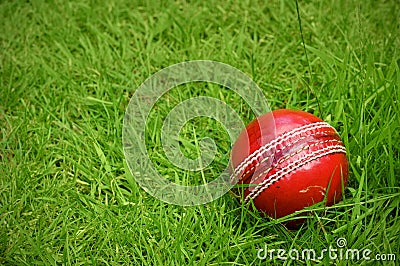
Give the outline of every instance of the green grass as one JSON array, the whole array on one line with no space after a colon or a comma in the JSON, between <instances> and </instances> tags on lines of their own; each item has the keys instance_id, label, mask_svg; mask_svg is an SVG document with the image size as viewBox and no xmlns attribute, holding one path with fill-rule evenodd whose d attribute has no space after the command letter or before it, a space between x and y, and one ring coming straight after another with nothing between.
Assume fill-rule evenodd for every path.
<instances>
[{"instance_id":1,"label":"green grass","mask_svg":"<svg viewBox=\"0 0 400 266\"><path fill-rule=\"evenodd\" d=\"M304 264L398 264L400 244L400 186L399 182L400 164L400 114L399 101L400 71L399 4L395 1L299 1L303 39L300 31L295 1L232 1L223 4L218 1L188 2L124 1L38 1L2 1L0 7L0 263L8 265L75 264L190 265L267 265L271 263L291 265ZM240 204L231 193L209 204L191 207L169 205L153 198L139 187L125 166L121 138L124 113L130 98L138 86L153 73L175 63L195 59L207 59L227 63L247 73L262 88L273 109L286 108L300 109L316 114L337 128L347 148L350 165L349 184L342 202L330 208L316 207L311 211L313 215L300 230L288 231L280 222L263 218ZM221 172L229 158L230 143L226 133L216 121L200 118L189 122L182 130L182 151L188 156L197 156L196 140L206 136L214 138L218 147L216 161L202 173L188 173L175 168L165 160L160 144L160 131L162 121L176 103L197 95L212 96L230 103L247 124L253 117L246 104L231 92L204 84L194 84L182 89L177 88L161 99L148 121L147 147L161 174L178 182L194 182L202 176L209 179ZM324 259L313 262L307 261L258 260L257 253L260 248L321 250L329 246L336 247L335 240L341 237L347 238L347 249L371 249L373 254L396 254L398 262L345 261Z\"/></svg>"}]
</instances>

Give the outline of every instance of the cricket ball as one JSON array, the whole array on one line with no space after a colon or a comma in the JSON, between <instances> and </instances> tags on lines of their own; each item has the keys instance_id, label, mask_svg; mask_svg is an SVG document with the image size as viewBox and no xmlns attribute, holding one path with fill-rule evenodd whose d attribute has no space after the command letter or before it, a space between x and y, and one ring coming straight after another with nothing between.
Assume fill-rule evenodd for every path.
<instances>
[{"instance_id":1,"label":"cricket ball","mask_svg":"<svg viewBox=\"0 0 400 266\"><path fill-rule=\"evenodd\" d=\"M258 211L272 218L279 218L291 214L323 200L328 207L341 200L342 190L347 184L348 172L348 165L345 148L336 130L331 126L317 117L307 112L282 109L265 114L252 121L240 134L233 146L231 154L231 181L240 184L246 184L243 197L245 203L253 202Z\"/></svg>"}]
</instances>

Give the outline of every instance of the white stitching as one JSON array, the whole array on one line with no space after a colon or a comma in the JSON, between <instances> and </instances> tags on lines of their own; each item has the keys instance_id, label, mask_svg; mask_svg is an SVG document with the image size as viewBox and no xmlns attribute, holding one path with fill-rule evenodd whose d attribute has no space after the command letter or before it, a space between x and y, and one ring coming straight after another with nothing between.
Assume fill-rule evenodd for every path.
<instances>
[{"instance_id":1,"label":"white stitching","mask_svg":"<svg viewBox=\"0 0 400 266\"><path fill-rule=\"evenodd\" d=\"M317 151L310 154L307 156L305 161L304 158L295 161L279 171L269 177L257 186L245 199L245 203L248 203L250 198L254 199L267 188L274 183L279 180L285 175L298 168L312 161L327 155L334 153L346 153L345 147L338 145L334 145L336 146L331 146ZM335 147L337 149L331 149Z\"/></svg>"},{"instance_id":2,"label":"white stitching","mask_svg":"<svg viewBox=\"0 0 400 266\"><path fill-rule=\"evenodd\" d=\"M331 140L327 140L321 141L307 145L304 146L294 152L290 154L288 154L280 158L277 162L277 164L280 164L286 161L295 155L303 151L312 147L313 147L317 146L321 144L332 143L338 143L338 145L342 145L342 142L339 140L333 139L329 139Z\"/></svg>"},{"instance_id":3,"label":"white stitching","mask_svg":"<svg viewBox=\"0 0 400 266\"><path fill-rule=\"evenodd\" d=\"M304 158L301 158L291 163L285 167L275 173L266 179L255 188L245 199L245 203L248 203L250 199L254 199L267 188L274 183L279 180L285 175L298 168L312 161L327 155L334 153L342 153L346 154L345 148L341 145L331 145L333 146L326 147L322 149L318 150L306 155Z\"/></svg>"},{"instance_id":4,"label":"white stitching","mask_svg":"<svg viewBox=\"0 0 400 266\"><path fill-rule=\"evenodd\" d=\"M290 131L284 133L265 145L261 147L255 151L247 157L235 168L234 172L230 175L231 180L252 163L262 155L278 145L288 140L289 138L297 136L312 130L324 128L325 127L336 132L336 130L326 122L314 122L316 123L309 124L296 128L295 128ZM313 134L320 134L330 132L328 131L324 131L320 133L316 132ZM251 170L259 165L260 164L256 164ZM311 136L308 135L303 137L305 138ZM270 154L267 158L271 156ZM244 173L247 174L248 172Z\"/></svg>"},{"instance_id":5,"label":"white stitching","mask_svg":"<svg viewBox=\"0 0 400 266\"><path fill-rule=\"evenodd\" d=\"M320 141L309 145L306 145L295 151L280 158L276 163L257 175L257 177L252 179L251 182L254 180L256 180L262 176L268 174L269 171L274 168L278 166L277 165L281 164L303 151L312 147L319 146L317 145L328 143L336 143L339 145L333 145L328 147L339 146L343 146L343 143L339 140L333 139L331 140Z\"/></svg>"},{"instance_id":6,"label":"white stitching","mask_svg":"<svg viewBox=\"0 0 400 266\"><path fill-rule=\"evenodd\" d=\"M296 128L290 131L286 132L278 137L255 151L239 164L236 168L234 172L236 175L242 171L252 163L256 159L263 154L279 144L287 140L288 138L297 136L312 130L327 127L332 130L337 131L331 126L325 122L316 122L316 123L304 125L304 126ZM324 131L325 134L328 131ZM311 136L307 135L306 137Z\"/></svg>"},{"instance_id":7,"label":"white stitching","mask_svg":"<svg viewBox=\"0 0 400 266\"><path fill-rule=\"evenodd\" d=\"M319 131L312 135L307 135L300 138L291 143L290 143L275 151L275 154L281 152L285 149L311 136L320 135L320 134L322 135L331 131L327 130L325 131ZM248 169L248 170L241 176L246 175L255 168L259 166L260 164L264 162L271 157L272 157L273 154L270 155L264 158L259 162L255 165ZM323 142L338 141L336 140L326 140L328 141L324 141L312 144L311 146L316 146L314 145L325 143ZM310 146L305 146L308 147Z\"/></svg>"}]
</instances>

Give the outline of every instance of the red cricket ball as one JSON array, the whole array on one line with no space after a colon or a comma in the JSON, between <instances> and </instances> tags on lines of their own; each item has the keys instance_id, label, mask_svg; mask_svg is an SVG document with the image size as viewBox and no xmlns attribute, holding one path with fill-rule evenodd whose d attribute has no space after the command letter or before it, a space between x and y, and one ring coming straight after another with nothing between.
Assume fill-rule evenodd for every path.
<instances>
[{"instance_id":1,"label":"red cricket ball","mask_svg":"<svg viewBox=\"0 0 400 266\"><path fill-rule=\"evenodd\" d=\"M265 114L252 121L240 134L232 149L231 158L231 167L232 177L240 184L250 184L244 191L244 200L246 204L253 200L255 208L273 218L279 218L290 214L322 201L326 198L326 205L330 206L341 199L342 193L342 187L346 187L348 175L348 165L345 148L338 134L334 128L319 118L306 112L282 109Z\"/></svg>"}]
</instances>

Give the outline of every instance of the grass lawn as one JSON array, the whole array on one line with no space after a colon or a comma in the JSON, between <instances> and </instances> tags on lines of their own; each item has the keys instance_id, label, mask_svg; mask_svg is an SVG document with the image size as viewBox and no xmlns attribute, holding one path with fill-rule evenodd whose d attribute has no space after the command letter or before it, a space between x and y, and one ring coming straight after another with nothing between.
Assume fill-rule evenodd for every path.
<instances>
[{"instance_id":1,"label":"grass lawn","mask_svg":"<svg viewBox=\"0 0 400 266\"><path fill-rule=\"evenodd\" d=\"M82 264L117 265L121 264L142 265L330 265L366 264L398 265L400 258L400 163L400 18L400 4L396 1L299 1L298 8L301 21L301 30L295 1L178 1L26 1L0 1L0 265L78 265ZM332 207L314 207L306 223L299 230L288 230L277 221L265 218L243 206L231 192L206 205L186 207L167 204L152 197L137 184L125 164L122 143L122 127L125 110L133 93L149 76L170 65L194 59L214 60L234 66L250 76L264 92L272 109L289 108L307 111L321 117L337 129L347 149L350 168L349 183L342 202ZM203 171L191 173L178 168L167 160L160 144L160 132L163 120L174 106L186 99L201 95L218 98L231 106L247 124L254 116L245 102L231 91L207 83L191 84L175 88L161 98L150 115L146 130L147 149L160 174L178 183L212 179L227 166L231 142L223 126L211 119L199 118L191 120L183 127L180 135L183 154L195 158L198 151L197 140L207 136L214 139L218 149L214 162ZM346 239L346 249L371 250L370 258L396 256L396 261L347 260L325 256L312 260L281 260L278 253L264 259L258 258L259 249L314 250L319 254L328 247L336 248L339 237Z\"/></svg>"}]
</instances>

